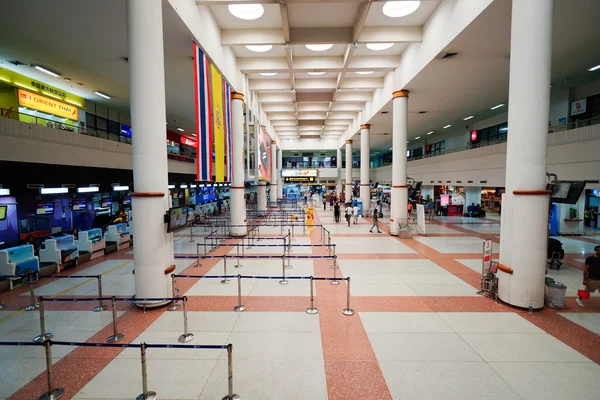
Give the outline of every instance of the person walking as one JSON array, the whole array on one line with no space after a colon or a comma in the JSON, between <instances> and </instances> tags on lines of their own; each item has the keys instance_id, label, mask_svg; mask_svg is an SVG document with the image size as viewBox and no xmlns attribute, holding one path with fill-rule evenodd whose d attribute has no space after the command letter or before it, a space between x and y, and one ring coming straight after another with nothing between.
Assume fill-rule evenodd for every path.
<instances>
[{"instance_id":1,"label":"person walking","mask_svg":"<svg viewBox=\"0 0 600 400\"><path fill-rule=\"evenodd\" d=\"M378 214L379 212L377 208L378 207L374 207L372 214L373 225L372 226L370 230L371 233L373 233L373 228L376 227L377 227L377 233L381 233L381 229L380 231L378 220L379 216Z\"/></svg>"},{"instance_id":2,"label":"person walking","mask_svg":"<svg viewBox=\"0 0 600 400\"><path fill-rule=\"evenodd\" d=\"M599 289L600 292L600 244L594 247L595 254L585 259L585 265L583 275L583 284L587 292L592 293ZM576 300L577 305L581 307L585 307L581 297L578 297Z\"/></svg>"},{"instance_id":3,"label":"person walking","mask_svg":"<svg viewBox=\"0 0 600 400\"><path fill-rule=\"evenodd\" d=\"M351 222L351 218L353 210L351 206L351 203L347 203L346 205L345 212L345 217L347 221L348 227L349 227Z\"/></svg>"},{"instance_id":4,"label":"person walking","mask_svg":"<svg viewBox=\"0 0 600 400\"><path fill-rule=\"evenodd\" d=\"M359 215L359 208L356 202L352 209L352 214L354 218L354 224L357 224Z\"/></svg>"},{"instance_id":5,"label":"person walking","mask_svg":"<svg viewBox=\"0 0 600 400\"><path fill-rule=\"evenodd\" d=\"M327 199L325 194L323 192L322 199L324 210L326 210Z\"/></svg>"},{"instance_id":6,"label":"person walking","mask_svg":"<svg viewBox=\"0 0 600 400\"><path fill-rule=\"evenodd\" d=\"M334 221L337 223L341 222L340 221L340 206L338 202L336 202L334 206Z\"/></svg>"}]
</instances>

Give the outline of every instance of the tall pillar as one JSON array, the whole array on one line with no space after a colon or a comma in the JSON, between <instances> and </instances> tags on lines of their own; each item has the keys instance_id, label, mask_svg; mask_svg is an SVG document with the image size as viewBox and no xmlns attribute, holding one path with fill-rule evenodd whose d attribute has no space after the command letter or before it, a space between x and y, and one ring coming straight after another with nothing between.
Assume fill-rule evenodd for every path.
<instances>
[{"instance_id":1,"label":"tall pillar","mask_svg":"<svg viewBox=\"0 0 600 400\"><path fill-rule=\"evenodd\" d=\"M337 171L336 190L338 199L342 192L342 168L341 170L342 162L342 152L340 148L338 148L336 152Z\"/></svg>"},{"instance_id":2,"label":"tall pillar","mask_svg":"<svg viewBox=\"0 0 600 400\"><path fill-rule=\"evenodd\" d=\"M506 176L506 192L502 200L499 284L499 296L501 300L514 306L540 308L544 306L544 278L546 269L549 192L545 190L546 181L547 127L549 113L553 7L553 0L513 1L512 9L508 123L510 132L507 145Z\"/></svg>"},{"instance_id":3,"label":"tall pillar","mask_svg":"<svg viewBox=\"0 0 600 400\"><path fill-rule=\"evenodd\" d=\"M407 170L407 160L406 156L407 148L407 129L408 107L408 90L401 90L393 93L393 121L392 180L390 211L390 235L399 235L400 230L398 222L407 223L408 213L407 207L408 203Z\"/></svg>"},{"instance_id":4,"label":"tall pillar","mask_svg":"<svg viewBox=\"0 0 600 400\"><path fill-rule=\"evenodd\" d=\"M244 196L245 192L244 157L244 112L243 108L244 96L242 93L232 93L232 126L233 138L232 142L233 174L233 180L230 187L231 215L231 234L234 236L242 236L246 235L247 231L246 205Z\"/></svg>"},{"instance_id":5,"label":"tall pillar","mask_svg":"<svg viewBox=\"0 0 600 400\"><path fill-rule=\"evenodd\" d=\"M370 124L361 125L361 141L360 186L360 197L362 201L363 215L367 215L370 208L370 181L369 177L370 165Z\"/></svg>"},{"instance_id":6,"label":"tall pillar","mask_svg":"<svg viewBox=\"0 0 600 400\"><path fill-rule=\"evenodd\" d=\"M282 153L282 149L278 147L277 156L277 167L278 165L277 175L279 183L278 185L277 194L278 198L282 198L283 196L283 180L281 174L281 172L283 168Z\"/></svg>"},{"instance_id":7,"label":"tall pillar","mask_svg":"<svg viewBox=\"0 0 600 400\"><path fill-rule=\"evenodd\" d=\"M267 205L266 186L266 182L260 181L257 187L257 209L260 211L266 211L267 209Z\"/></svg>"},{"instance_id":8,"label":"tall pillar","mask_svg":"<svg viewBox=\"0 0 600 400\"><path fill-rule=\"evenodd\" d=\"M132 139L132 155L134 186L135 192L131 194L132 200L132 208L137 216L132 230L136 241L134 254L135 272L135 294L137 298L163 298L172 296L170 273L164 272L174 264L172 234L167 233L167 227L163 219L164 214L170 207L170 199L168 187L168 169L165 139L166 109L163 42L162 0L126 0L127 18L131 122L137 133ZM144 302L156 306L165 302Z\"/></svg>"},{"instance_id":9,"label":"tall pillar","mask_svg":"<svg viewBox=\"0 0 600 400\"><path fill-rule=\"evenodd\" d=\"M465 212L467 207L473 204L477 205L481 205L481 187L466 187L464 188L465 192Z\"/></svg>"},{"instance_id":10,"label":"tall pillar","mask_svg":"<svg viewBox=\"0 0 600 400\"><path fill-rule=\"evenodd\" d=\"M346 202L351 201L352 197L352 140L346 140L345 155L346 155L345 172L345 196Z\"/></svg>"},{"instance_id":11,"label":"tall pillar","mask_svg":"<svg viewBox=\"0 0 600 400\"><path fill-rule=\"evenodd\" d=\"M271 171L270 194L270 202L276 202L278 198L278 183L279 177L278 179L277 160L277 144L275 140L272 140L271 145Z\"/></svg>"}]
</instances>

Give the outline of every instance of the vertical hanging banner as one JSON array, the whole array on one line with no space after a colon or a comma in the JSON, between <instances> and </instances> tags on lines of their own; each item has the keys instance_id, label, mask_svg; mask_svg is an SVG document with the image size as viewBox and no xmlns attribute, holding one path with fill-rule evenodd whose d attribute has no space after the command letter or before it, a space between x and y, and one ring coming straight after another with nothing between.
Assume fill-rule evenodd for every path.
<instances>
[{"instance_id":1,"label":"vertical hanging banner","mask_svg":"<svg viewBox=\"0 0 600 400\"><path fill-rule=\"evenodd\" d=\"M223 78L215 66L211 63L211 85L213 120L214 147L215 155L215 169L214 173L216 182L225 182L225 139L224 135L225 131L224 97L223 82Z\"/></svg>"},{"instance_id":2,"label":"vertical hanging banner","mask_svg":"<svg viewBox=\"0 0 600 400\"><path fill-rule=\"evenodd\" d=\"M194 71L195 93L196 117L196 130L198 137L198 146L196 168L197 166L197 181L208 181L212 180L213 168L212 161L213 133L212 105L211 101L209 60L199 47L194 42Z\"/></svg>"},{"instance_id":3,"label":"vertical hanging banner","mask_svg":"<svg viewBox=\"0 0 600 400\"><path fill-rule=\"evenodd\" d=\"M233 163L234 161L232 155L232 139L233 135L232 128L232 117L231 113L232 99L232 93L231 86L224 80L225 92L225 104L226 114L225 112L226 120L226 127L225 135L226 145L226 154L227 158L226 169L226 175L227 181L232 182L233 180Z\"/></svg>"}]
</instances>

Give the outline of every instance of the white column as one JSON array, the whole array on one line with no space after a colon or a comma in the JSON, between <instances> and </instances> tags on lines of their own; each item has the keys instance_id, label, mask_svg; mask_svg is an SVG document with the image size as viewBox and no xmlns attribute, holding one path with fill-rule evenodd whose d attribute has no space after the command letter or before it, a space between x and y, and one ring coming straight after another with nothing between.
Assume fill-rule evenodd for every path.
<instances>
[{"instance_id":1,"label":"white column","mask_svg":"<svg viewBox=\"0 0 600 400\"><path fill-rule=\"evenodd\" d=\"M369 177L370 165L370 124L365 124L361 126L361 148L360 150L361 154L360 161L360 197L362 201L363 209L363 215L367 215L370 208L370 181Z\"/></svg>"},{"instance_id":2,"label":"white column","mask_svg":"<svg viewBox=\"0 0 600 400\"><path fill-rule=\"evenodd\" d=\"M278 196L279 191L278 186L279 180L277 166L277 144L275 140L272 140L271 147L271 165L272 169L271 173L270 192L270 202L276 202L279 197Z\"/></svg>"},{"instance_id":3,"label":"white column","mask_svg":"<svg viewBox=\"0 0 600 400\"><path fill-rule=\"evenodd\" d=\"M346 155L345 170L345 196L346 202L350 202L352 198L352 140L346 140L345 155Z\"/></svg>"},{"instance_id":4,"label":"white column","mask_svg":"<svg viewBox=\"0 0 600 400\"><path fill-rule=\"evenodd\" d=\"M259 211L266 211L267 207L266 185L266 182L260 181L257 187L257 207Z\"/></svg>"},{"instance_id":5,"label":"white column","mask_svg":"<svg viewBox=\"0 0 600 400\"><path fill-rule=\"evenodd\" d=\"M393 92L393 124L392 176L391 200L390 209L390 235L399 235L399 221L406 221L408 217L408 213L407 162L406 154L407 150L407 129L408 107L408 91L404 90Z\"/></svg>"},{"instance_id":6,"label":"white column","mask_svg":"<svg viewBox=\"0 0 600 400\"><path fill-rule=\"evenodd\" d=\"M506 166L506 192L503 197L502 208L500 262L504 271L499 271L499 298L513 306L542 308L544 300L544 279L546 266L549 193L545 191L546 178L547 130L549 110L552 39L553 0L513 1L512 8L508 125L509 131Z\"/></svg>"},{"instance_id":7,"label":"white column","mask_svg":"<svg viewBox=\"0 0 600 400\"><path fill-rule=\"evenodd\" d=\"M233 175L233 180L230 187L231 215L231 234L234 236L242 236L246 235L247 231L246 205L244 196L245 192L244 157L244 109L243 111L244 95L241 93L232 93L232 128L233 136L232 141Z\"/></svg>"},{"instance_id":8,"label":"white column","mask_svg":"<svg viewBox=\"0 0 600 400\"><path fill-rule=\"evenodd\" d=\"M465 195L465 206L464 211L466 212L467 207L473 205L471 204L477 205L481 205L481 187L464 187Z\"/></svg>"},{"instance_id":9,"label":"white column","mask_svg":"<svg viewBox=\"0 0 600 400\"><path fill-rule=\"evenodd\" d=\"M283 167L282 154L282 149L278 147L277 156L277 167L278 165L277 173L278 181L279 181L277 193L278 198L282 198L283 196L283 180L281 176L281 172Z\"/></svg>"},{"instance_id":10,"label":"white column","mask_svg":"<svg viewBox=\"0 0 600 400\"><path fill-rule=\"evenodd\" d=\"M134 262L135 266L135 295L139 298L155 298L168 297L172 295L170 274L165 274L165 270L174 264L172 235L166 232L167 227L163 220L163 216L170 206L167 157L165 142L166 107L163 45L162 0L127 0L127 15L130 99L131 121L136 133L132 138L132 155L134 186L135 191L132 195L132 207L137 217L133 229L135 240Z\"/></svg>"},{"instance_id":11,"label":"white column","mask_svg":"<svg viewBox=\"0 0 600 400\"><path fill-rule=\"evenodd\" d=\"M342 192L342 168L341 170L342 162L342 152L340 148L338 148L336 153L337 169L337 173L336 190L338 199Z\"/></svg>"}]
</instances>

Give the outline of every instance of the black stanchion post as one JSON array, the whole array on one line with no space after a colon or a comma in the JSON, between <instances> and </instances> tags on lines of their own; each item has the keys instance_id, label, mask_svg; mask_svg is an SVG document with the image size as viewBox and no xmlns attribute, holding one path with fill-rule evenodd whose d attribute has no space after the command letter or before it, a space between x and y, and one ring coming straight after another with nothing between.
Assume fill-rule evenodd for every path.
<instances>
[{"instance_id":1,"label":"black stanchion post","mask_svg":"<svg viewBox=\"0 0 600 400\"><path fill-rule=\"evenodd\" d=\"M196 262L194 266L195 268L196 266L196 268L201 266L201 264L199 262L200 257L199 252L199 248L200 244L198 244L196 245L197 253L197 257Z\"/></svg>"},{"instance_id":2,"label":"black stanchion post","mask_svg":"<svg viewBox=\"0 0 600 400\"><path fill-rule=\"evenodd\" d=\"M318 309L314 307L314 283L313 276L311 276L310 279L310 304L309 308L306 309L306 313L311 314L316 314L318 313Z\"/></svg>"},{"instance_id":3,"label":"black stanchion post","mask_svg":"<svg viewBox=\"0 0 600 400\"><path fill-rule=\"evenodd\" d=\"M342 312L345 315L350 316L355 314L354 310L350 308L350 277L348 277L347 280L347 303L346 308L343 309Z\"/></svg>"},{"instance_id":4,"label":"black stanchion post","mask_svg":"<svg viewBox=\"0 0 600 400\"><path fill-rule=\"evenodd\" d=\"M241 275L239 274L237 275L238 291L238 302L237 306L234 307L234 311L239 312L243 312L246 308L243 304L242 306L241 293Z\"/></svg>"},{"instance_id":5,"label":"black stanchion post","mask_svg":"<svg viewBox=\"0 0 600 400\"><path fill-rule=\"evenodd\" d=\"M187 306L187 298L185 295L182 299L183 307L183 313L184 333L177 339L181 343L187 343L193 340L194 338L194 334L188 332Z\"/></svg>"},{"instance_id":6,"label":"black stanchion post","mask_svg":"<svg viewBox=\"0 0 600 400\"><path fill-rule=\"evenodd\" d=\"M190 224L190 242L194 242L193 233L193 224Z\"/></svg>"},{"instance_id":7,"label":"black stanchion post","mask_svg":"<svg viewBox=\"0 0 600 400\"><path fill-rule=\"evenodd\" d=\"M279 281L279 284L283 285L287 285L288 284L288 280L286 280L285 273L286 266L285 265L285 255L283 255L282 258L282 280Z\"/></svg>"},{"instance_id":8,"label":"black stanchion post","mask_svg":"<svg viewBox=\"0 0 600 400\"><path fill-rule=\"evenodd\" d=\"M125 336L124 334L118 332L117 323L117 319L116 300L114 296L111 299L112 310L113 320L113 335L110 336L105 340L109 343L113 343L121 341Z\"/></svg>"},{"instance_id":9,"label":"black stanchion post","mask_svg":"<svg viewBox=\"0 0 600 400\"><path fill-rule=\"evenodd\" d=\"M52 344L51 340L46 340L44 343L46 359L48 391L39 397L39 400L56 400L62 397L64 393L64 388L54 388L53 377L53 369L51 348Z\"/></svg>"},{"instance_id":10,"label":"black stanchion post","mask_svg":"<svg viewBox=\"0 0 600 400\"><path fill-rule=\"evenodd\" d=\"M172 282L172 296L173 298L177 297L176 292L177 292L176 285L176 278L175 274L171 274ZM171 304L168 308L169 311L174 311L179 310L180 306L177 301L178 300L173 300Z\"/></svg>"},{"instance_id":11,"label":"black stanchion post","mask_svg":"<svg viewBox=\"0 0 600 400\"><path fill-rule=\"evenodd\" d=\"M42 342L48 340L53 337L53 333L46 333L45 324L45 312L44 308L43 297L39 297L38 299L39 303L40 323L40 335L36 336L33 340L35 342Z\"/></svg>"},{"instance_id":12,"label":"black stanchion post","mask_svg":"<svg viewBox=\"0 0 600 400\"><path fill-rule=\"evenodd\" d=\"M240 262L240 248L239 250L240 244L238 243L237 242L236 246L237 264L233 266L235 267L233 268L241 268L242 266ZM243 248L243 243L242 246Z\"/></svg>"},{"instance_id":13,"label":"black stanchion post","mask_svg":"<svg viewBox=\"0 0 600 400\"><path fill-rule=\"evenodd\" d=\"M222 284L226 284L230 283L230 281L227 277L226 279L227 273L227 257L225 254L223 257L224 273L224 277L221 281Z\"/></svg>"},{"instance_id":14,"label":"black stanchion post","mask_svg":"<svg viewBox=\"0 0 600 400\"><path fill-rule=\"evenodd\" d=\"M39 308L39 306L35 301L34 282L33 277L33 273L29 275L29 282L30 302L31 304L24 309L27 311L31 311Z\"/></svg>"},{"instance_id":15,"label":"black stanchion post","mask_svg":"<svg viewBox=\"0 0 600 400\"><path fill-rule=\"evenodd\" d=\"M233 393L233 369L232 348L232 344L227 344L228 367L228 394L221 400L239 400L240 396Z\"/></svg>"},{"instance_id":16,"label":"black stanchion post","mask_svg":"<svg viewBox=\"0 0 600 400\"><path fill-rule=\"evenodd\" d=\"M142 342L140 347L141 351L141 360L142 376L142 380L143 392L135 398L138 400L154 400L158 398L157 393L152 391L148 391L147 378L146 355L146 351L147 345L145 342Z\"/></svg>"},{"instance_id":17,"label":"black stanchion post","mask_svg":"<svg viewBox=\"0 0 600 400\"><path fill-rule=\"evenodd\" d=\"M98 293L99 301L99 305L94 308L93 311L96 312L100 312L105 310L109 307L108 306L103 304L103 300L102 299L103 295L102 288L102 276L99 274L97 277Z\"/></svg>"},{"instance_id":18,"label":"black stanchion post","mask_svg":"<svg viewBox=\"0 0 600 400\"><path fill-rule=\"evenodd\" d=\"M337 265L337 256L334 256L333 261L334 265L333 272L333 276L334 280L333 280L329 283L332 285L338 285L340 284L339 280L336 280L336 272L338 268Z\"/></svg>"}]
</instances>

